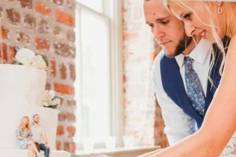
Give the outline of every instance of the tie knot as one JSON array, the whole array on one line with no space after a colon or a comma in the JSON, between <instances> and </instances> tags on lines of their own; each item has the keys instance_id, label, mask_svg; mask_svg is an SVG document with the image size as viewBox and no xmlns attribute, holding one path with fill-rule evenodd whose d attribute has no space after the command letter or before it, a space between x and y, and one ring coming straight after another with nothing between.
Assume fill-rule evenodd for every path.
<instances>
[{"instance_id":1,"label":"tie knot","mask_svg":"<svg viewBox=\"0 0 236 157\"><path fill-rule=\"evenodd\" d=\"M192 66L194 60L190 57L184 57L184 65L187 66Z\"/></svg>"}]
</instances>

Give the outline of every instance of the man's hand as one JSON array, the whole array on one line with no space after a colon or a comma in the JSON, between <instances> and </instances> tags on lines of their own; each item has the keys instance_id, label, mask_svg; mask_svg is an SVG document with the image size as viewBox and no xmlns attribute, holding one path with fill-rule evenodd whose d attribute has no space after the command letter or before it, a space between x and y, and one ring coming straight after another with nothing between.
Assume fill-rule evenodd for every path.
<instances>
[{"instance_id":1,"label":"man's hand","mask_svg":"<svg viewBox=\"0 0 236 157\"><path fill-rule=\"evenodd\" d=\"M49 148L49 145L46 141L45 146L45 147Z\"/></svg>"}]
</instances>

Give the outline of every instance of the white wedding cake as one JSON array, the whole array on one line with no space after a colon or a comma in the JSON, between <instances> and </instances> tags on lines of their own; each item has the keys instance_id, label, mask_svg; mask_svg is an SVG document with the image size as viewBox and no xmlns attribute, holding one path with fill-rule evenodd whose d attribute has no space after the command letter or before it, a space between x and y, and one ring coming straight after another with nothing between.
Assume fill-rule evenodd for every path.
<instances>
[{"instance_id":1,"label":"white wedding cake","mask_svg":"<svg viewBox=\"0 0 236 157\"><path fill-rule=\"evenodd\" d=\"M4 153L16 157L26 157L26 150L19 150L16 145L16 130L20 123L21 119L25 114L31 118L33 114L38 113L41 118L41 123L43 127L47 132L49 139L49 143L51 150L55 150L56 134L57 120L58 110L42 107L42 98L45 90L46 78L46 71L35 68L30 66L16 65L4 64L0 64L0 104L1 108L0 113L0 123L1 127L0 136L0 156L5 156ZM52 151L51 157L70 157L69 153L62 152L56 151ZM14 155L14 151L16 152L15 156Z\"/></svg>"}]
</instances>

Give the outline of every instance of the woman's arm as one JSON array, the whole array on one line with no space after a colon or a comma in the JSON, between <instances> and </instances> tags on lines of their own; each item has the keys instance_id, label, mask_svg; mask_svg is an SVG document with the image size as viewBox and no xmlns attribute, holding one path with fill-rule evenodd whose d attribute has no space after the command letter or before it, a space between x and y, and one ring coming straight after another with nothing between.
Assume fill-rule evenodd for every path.
<instances>
[{"instance_id":1,"label":"woman's arm","mask_svg":"<svg viewBox=\"0 0 236 157\"><path fill-rule=\"evenodd\" d=\"M236 130L236 36L231 39L231 42L228 49L225 65L225 68L223 73L221 82L212 102L208 110L201 128L198 132L187 138L173 147L170 147L160 152L150 156L151 157L190 157L188 156L195 157L215 157L219 156L228 141Z\"/></svg>"},{"instance_id":2,"label":"woman's arm","mask_svg":"<svg viewBox=\"0 0 236 157\"><path fill-rule=\"evenodd\" d=\"M23 137L22 137L19 130L17 130L16 133L16 139L19 140L23 140L27 138Z\"/></svg>"},{"instance_id":3,"label":"woman's arm","mask_svg":"<svg viewBox=\"0 0 236 157\"><path fill-rule=\"evenodd\" d=\"M20 136L15 137L19 140L22 140L27 139L25 138L21 136Z\"/></svg>"}]
</instances>

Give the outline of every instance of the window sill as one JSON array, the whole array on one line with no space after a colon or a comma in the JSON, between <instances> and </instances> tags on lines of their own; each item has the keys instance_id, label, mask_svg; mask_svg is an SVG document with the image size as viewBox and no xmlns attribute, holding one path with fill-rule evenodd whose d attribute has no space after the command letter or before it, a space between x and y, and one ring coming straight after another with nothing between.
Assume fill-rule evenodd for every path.
<instances>
[{"instance_id":1,"label":"window sill","mask_svg":"<svg viewBox=\"0 0 236 157\"><path fill-rule=\"evenodd\" d=\"M141 154L142 154L159 149L161 147L157 146L151 146L149 147L135 147L123 148L107 149L97 149L89 151L81 150L83 151L77 151L75 156L73 157L87 157L97 155L101 155L101 154L110 156L115 157L135 157Z\"/></svg>"}]
</instances>

